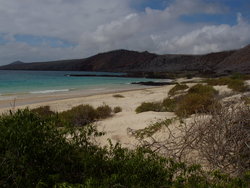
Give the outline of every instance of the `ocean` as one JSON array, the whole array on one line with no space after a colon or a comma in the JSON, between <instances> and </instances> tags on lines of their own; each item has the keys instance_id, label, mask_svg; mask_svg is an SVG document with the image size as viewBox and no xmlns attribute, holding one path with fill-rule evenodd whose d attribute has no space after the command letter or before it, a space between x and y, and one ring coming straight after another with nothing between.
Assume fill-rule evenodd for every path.
<instances>
[{"instance_id":1,"label":"ocean","mask_svg":"<svg viewBox=\"0 0 250 188\"><path fill-rule=\"evenodd\" d=\"M64 75L71 74L106 74L117 75L122 73L110 73L94 72L58 71L20 71L0 70L0 97L7 96L17 95L34 94L43 94L54 93L75 91L80 90L88 92L93 91L103 91L113 89L132 89L141 86L129 84L132 82L145 81L157 81L152 79L140 78L133 78L111 77L69 77Z\"/></svg>"}]
</instances>

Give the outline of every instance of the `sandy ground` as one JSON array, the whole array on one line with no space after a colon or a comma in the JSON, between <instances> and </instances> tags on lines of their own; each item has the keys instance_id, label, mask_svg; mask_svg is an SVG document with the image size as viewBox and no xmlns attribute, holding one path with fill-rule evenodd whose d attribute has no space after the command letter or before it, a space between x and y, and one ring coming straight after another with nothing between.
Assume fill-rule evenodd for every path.
<instances>
[{"instance_id":1,"label":"sandy ground","mask_svg":"<svg viewBox=\"0 0 250 188\"><path fill-rule=\"evenodd\" d=\"M22 99L22 101L15 101L19 104L25 104L15 107L18 108L34 108L47 105L50 106L53 111L61 112L70 109L75 106L82 104L89 104L96 107L106 104L113 108L119 105L122 109L122 112L120 112L107 119L97 122L96 123L98 130L106 132L107 134L97 139L97 140L100 145L106 145L109 138L113 142L120 142L124 147L132 148L137 145L136 139L128 134L128 129L136 130L143 129L153 123L163 120L167 118L171 118L175 117L174 113L168 112L145 112L137 114L134 110L143 102L153 102L160 101L167 97L169 90L175 85L167 85L169 86L154 87L152 88L140 89L129 91L123 91L116 93L101 94L97 94L90 96L74 97L70 97L66 99L57 99L56 96L45 98L34 99L30 98ZM231 91L225 86L216 86L216 89L219 90L220 94L225 94ZM8 111L13 109L10 104L8 108L1 106L1 100L0 103L0 114ZM112 96L115 94L121 94L124 98L119 98ZM184 79L178 79L177 82L184 82L188 80ZM187 85L191 86L195 84L192 83ZM36 103L28 104L32 101ZM192 81L198 79L189 80L188 81ZM44 102L38 102L41 100Z\"/></svg>"},{"instance_id":2,"label":"sandy ground","mask_svg":"<svg viewBox=\"0 0 250 188\"><path fill-rule=\"evenodd\" d=\"M82 104L89 104L96 107L106 104L113 108L116 106L120 106L122 108L122 112L120 112L109 118L96 123L98 130L106 132L106 135L98 139L98 142L102 145L107 144L107 139L111 139L113 143L114 142L120 142L124 146L129 147L133 147L133 145L136 145L136 140L132 137L127 134L127 128L136 129L142 129L155 122L167 118L175 117L173 113L165 112L147 112L136 114L135 109L143 102L149 102L158 101L162 100L168 96L168 92L174 85L170 85L168 86L164 86L137 90L127 91L120 92L115 94L120 94L124 96L124 98L119 98L113 97L114 93L104 94L98 94L90 96L78 97L66 99L50 101L34 103L35 104L29 104L30 101L35 101L30 98L26 99L22 99L22 103L15 101L21 104L27 102L25 105L20 105L15 108L35 108L41 106L49 105L52 110L59 112L64 111L70 109L75 106ZM0 108L0 113L6 112L12 108L10 104L10 107ZM45 99L39 99L42 100L47 100Z\"/></svg>"}]
</instances>

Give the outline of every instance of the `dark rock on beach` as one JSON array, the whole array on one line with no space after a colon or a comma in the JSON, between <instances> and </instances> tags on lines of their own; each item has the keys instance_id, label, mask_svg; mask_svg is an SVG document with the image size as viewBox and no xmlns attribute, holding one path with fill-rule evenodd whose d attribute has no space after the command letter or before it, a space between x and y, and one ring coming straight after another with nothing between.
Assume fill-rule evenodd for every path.
<instances>
[{"instance_id":1,"label":"dark rock on beach","mask_svg":"<svg viewBox=\"0 0 250 188\"><path fill-rule=\"evenodd\" d=\"M172 82L158 82L149 81L145 82L133 82L130 84L135 84L149 86L159 86L172 85L176 83Z\"/></svg>"}]
</instances>

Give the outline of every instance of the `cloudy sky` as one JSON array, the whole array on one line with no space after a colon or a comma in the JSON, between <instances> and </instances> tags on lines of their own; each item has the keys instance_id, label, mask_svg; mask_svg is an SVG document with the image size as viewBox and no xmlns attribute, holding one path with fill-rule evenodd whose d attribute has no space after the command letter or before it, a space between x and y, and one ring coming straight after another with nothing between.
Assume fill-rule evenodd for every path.
<instances>
[{"instance_id":1,"label":"cloudy sky","mask_svg":"<svg viewBox=\"0 0 250 188\"><path fill-rule=\"evenodd\" d=\"M179 53L200 54L238 48L242 47L250 43L250 0L0 0L0 64L6 64L18 60L27 62L88 57L97 53L117 49L124 49L155 52L160 54L173 53Z\"/></svg>"}]
</instances>

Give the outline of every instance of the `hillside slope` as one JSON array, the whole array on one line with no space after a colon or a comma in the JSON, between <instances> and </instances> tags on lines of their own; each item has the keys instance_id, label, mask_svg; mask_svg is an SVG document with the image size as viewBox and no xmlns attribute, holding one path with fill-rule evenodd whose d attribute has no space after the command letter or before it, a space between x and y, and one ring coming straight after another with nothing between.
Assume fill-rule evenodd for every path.
<instances>
[{"instance_id":1,"label":"hillside slope","mask_svg":"<svg viewBox=\"0 0 250 188\"><path fill-rule=\"evenodd\" d=\"M172 55L159 55L147 52L140 52L124 50L117 50L99 54L83 59L78 59L46 62L24 63L14 63L0 67L0 70L47 70L70 71L95 71L118 72L167 72L171 73L182 72L188 72L224 74L235 72L244 73L250 73L250 44L242 49L236 50L213 53L202 55L184 55L180 54Z\"/></svg>"},{"instance_id":2,"label":"hillside slope","mask_svg":"<svg viewBox=\"0 0 250 188\"><path fill-rule=\"evenodd\" d=\"M236 51L231 55L226 58L220 63L215 67L219 72L232 72L237 71L235 72L249 73L250 71L250 45Z\"/></svg>"}]
</instances>

